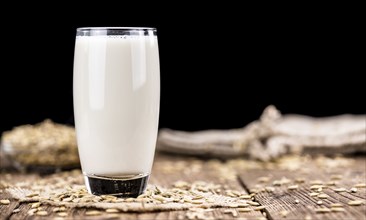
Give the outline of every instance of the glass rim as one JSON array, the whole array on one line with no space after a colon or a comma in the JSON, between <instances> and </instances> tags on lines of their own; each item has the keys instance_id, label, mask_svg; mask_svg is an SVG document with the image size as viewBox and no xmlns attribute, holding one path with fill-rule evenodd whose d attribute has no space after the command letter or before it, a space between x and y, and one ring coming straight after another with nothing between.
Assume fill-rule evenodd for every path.
<instances>
[{"instance_id":1,"label":"glass rim","mask_svg":"<svg viewBox=\"0 0 366 220\"><path fill-rule=\"evenodd\" d=\"M154 27L80 27L75 30L80 31L86 31L90 30L91 31L96 30L94 31L103 30L126 30L124 31L133 30L156 30L156 28Z\"/></svg>"}]
</instances>

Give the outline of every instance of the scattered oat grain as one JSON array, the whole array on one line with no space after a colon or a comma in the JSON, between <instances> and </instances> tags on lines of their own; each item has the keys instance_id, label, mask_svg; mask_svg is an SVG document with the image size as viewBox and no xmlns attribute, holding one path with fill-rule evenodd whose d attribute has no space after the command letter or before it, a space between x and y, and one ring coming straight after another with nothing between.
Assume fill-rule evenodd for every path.
<instances>
[{"instance_id":1,"label":"scattered oat grain","mask_svg":"<svg viewBox=\"0 0 366 220\"><path fill-rule=\"evenodd\" d=\"M0 199L0 204L6 205L10 204L10 200L6 199L2 199L1 201Z\"/></svg>"},{"instance_id":2,"label":"scattered oat grain","mask_svg":"<svg viewBox=\"0 0 366 220\"><path fill-rule=\"evenodd\" d=\"M18 207L16 210L15 208L12 212L12 213L16 213L20 212L20 209Z\"/></svg>"},{"instance_id":3,"label":"scattered oat grain","mask_svg":"<svg viewBox=\"0 0 366 220\"><path fill-rule=\"evenodd\" d=\"M325 186L321 185L311 185L310 188L312 190L316 190L320 188L323 188Z\"/></svg>"},{"instance_id":4,"label":"scattered oat grain","mask_svg":"<svg viewBox=\"0 0 366 220\"><path fill-rule=\"evenodd\" d=\"M331 207L331 211L334 212L343 212L346 210L344 208L340 207Z\"/></svg>"},{"instance_id":5,"label":"scattered oat grain","mask_svg":"<svg viewBox=\"0 0 366 220\"><path fill-rule=\"evenodd\" d=\"M298 185L290 185L292 186L288 186L289 191L290 190L293 190L298 189Z\"/></svg>"},{"instance_id":6,"label":"scattered oat grain","mask_svg":"<svg viewBox=\"0 0 366 220\"><path fill-rule=\"evenodd\" d=\"M102 214L100 211L96 210L89 210L91 211L86 211L85 214L86 215L90 216L94 216Z\"/></svg>"},{"instance_id":7,"label":"scattered oat grain","mask_svg":"<svg viewBox=\"0 0 366 220\"><path fill-rule=\"evenodd\" d=\"M61 217L66 217L68 214L65 212L58 212L57 215Z\"/></svg>"},{"instance_id":8,"label":"scattered oat grain","mask_svg":"<svg viewBox=\"0 0 366 220\"><path fill-rule=\"evenodd\" d=\"M319 213L328 213L332 211L328 208L318 208L314 210L316 211L314 212Z\"/></svg>"},{"instance_id":9,"label":"scattered oat grain","mask_svg":"<svg viewBox=\"0 0 366 220\"><path fill-rule=\"evenodd\" d=\"M341 175L333 175L329 178L331 178L331 180L339 180L343 178L343 176Z\"/></svg>"},{"instance_id":10,"label":"scattered oat grain","mask_svg":"<svg viewBox=\"0 0 366 220\"><path fill-rule=\"evenodd\" d=\"M41 203L40 202L36 202L36 203L31 204L31 208L36 208L40 207Z\"/></svg>"},{"instance_id":11,"label":"scattered oat grain","mask_svg":"<svg viewBox=\"0 0 366 220\"><path fill-rule=\"evenodd\" d=\"M32 193L25 196L28 197L32 197L39 196L39 194L37 193Z\"/></svg>"},{"instance_id":12,"label":"scattered oat grain","mask_svg":"<svg viewBox=\"0 0 366 220\"><path fill-rule=\"evenodd\" d=\"M335 181L330 181L325 184L328 186L333 186L337 185L337 182Z\"/></svg>"},{"instance_id":13,"label":"scattered oat grain","mask_svg":"<svg viewBox=\"0 0 366 220\"><path fill-rule=\"evenodd\" d=\"M35 213L36 211L37 213L37 209L31 209L27 211L27 214L30 215L34 215Z\"/></svg>"},{"instance_id":14,"label":"scattered oat grain","mask_svg":"<svg viewBox=\"0 0 366 220\"><path fill-rule=\"evenodd\" d=\"M233 208L238 208L239 207L238 204L236 204L232 203L234 204L229 204L228 207Z\"/></svg>"},{"instance_id":15,"label":"scattered oat grain","mask_svg":"<svg viewBox=\"0 0 366 220\"><path fill-rule=\"evenodd\" d=\"M353 193L356 193L358 191L357 188L354 187L349 190Z\"/></svg>"},{"instance_id":16,"label":"scattered oat grain","mask_svg":"<svg viewBox=\"0 0 366 220\"><path fill-rule=\"evenodd\" d=\"M231 213L233 211L229 209L225 209L223 212L226 214Z\"/></svg>"},{"instance_id":17,"label":"scattered oat grain","mask_svg":"<svg viewBox=\"0 0 366 220\"><path fill-rule=\"evenodd\" d=\"M70 202L74 199L71 197L66 197L68 198L63 198L62 201L65 202Z\"/></svg>"},{"instance_id":18,"label":"scattered oat grain","mask_svg":"<svg viewBox=\"0 0 366 220\"><path fill-rule=\"evenodd\" d=\"M359 183L353 186L356 188L366 188L366 184L364 183Z\"/></svg>"},{"instance_id":19,"label":"scattered oat grain","mask_svg":"<svg viewBox=\"0 0 366 220\"><path fill-rule=\"evenodd\" d=\"M53 209L53 212L61 212L66 210L66 207L62 206L63 207L57 207Z\"/></svg>"},{"instance_id":20,"label":"scattered oat grain","mask_svg":"<svg viewBox=\"0 0 366 220\"><path fill-rule=\"evenodd\" d=\"M241 199L250 199L253 197L249 195L242 195L238 197Z\"/></svg>"},{"instance_id":21,"label":"scattered oat grain","mask_svg":"<svg viewBox=\"0 0 366 220\"><path fill-rule=\"evenodd\" d=\"M257 211L265 209L265 206L258 206L253 208L255 209L253 210Z\"/></svg>"},{"instance_id":22,"label":"scattered oat grain","mask_svg":"<svg viewBox=\"0 0 366 220\"><path fill-rule=\"evenodd\" d=\"M273 185L276 186L281 186L282 184L279 180L275 180L274 182L273 180Z\"/></svg>"},{"instance_id":23,"label":"scattered oat grain","mask_svg":"<svg viewBox=\"0 0 366 220\"><path fill-rule=\"evenodd\" d=\"M194 204L201 204L205 201L201 200L191 200L191 203Z\"/></svg>"},{"instance_id":24,"label":"scattered oat grain","mask_svg":"<svg viewBox=\"0 0 366 220\"><path fill-rule=\"evenodd\" d=\"M132 202L136 199L132 198L129 198L125 199L125 202Z\"/></svg>"},{"instance_id":25,"label":"scattered oat grain","mask_svg":"<svg viewBox=\"0 0 366 220\"><path fill-rule=\"evenodd\" d=\"M287 218L285 217L290 213L286 210L284 210L280 212L280 213L283 218Z\"/></svg>"},{"instance_id":26,"label":"scattered oat grain","mask_svg":"<svg viewBox=\"0 0 366 220\"><path fill-rule=\"evenodd\" d=\"M349 200L348 205L353 206L357 206L365 203L363 202L365 201L357 200L353 200L355 201L350 201Z\"/></svg>"},{"instance_id":27,"label":"scattered oat grain","mask_svg":"<svg viewBox=\"0 0 366 220\"><path fill-rule=\"evenodd\" d=\"M264 188L266 189L265 190L268 192L274 192L275 190L275 188L273 187L268 186Z\"/></svg>"},{"instance_id":28,"label":"scattered oat grain","mask_svg":"<svg viewBox=\"0 0 366 220\"><path fill-rule=\"evenodd\" d=\"M250 205L246 203L239 203L238 206L240 208L248 207Z\"/></svg>"},{"instance_id":29,"label":"scattered oat grain","mask_svg":"<svg viewBox=\"0 0 366 220\"><path fill-rule=\"evenodd\" d=\"M334 191L337 192L344 192L347 190L344 188L335 188Z\"/></svg>"},{"instance_id":30,"label":"scattered oat grain","mask_svg":"<svg viewBox=\"0 0 366 220\"><path fill-rule=\"evenodd\" d=\"M257 202L252 201L248 201L247 203L252 206L259 206L261 205Z\"/></svg>"},{"instance_id":31,"label":"scattered oat grain","mask_svg":"<svg viewBox=\"0 0 366 220\"><path fill-rule=\"evenodd\" d=\"M247 208L238 208L237 211L242 212L249 212L253 209Z\"/></svg>"},{"instance_id":32,"label":"scattered oat grain","mask_svg":"<svg viewBox=\"0 0 366 220\"><path fill-rule=\"evenodd\" d=\"M271 178L265 176L261 177L260 177L256 180L261 183L265 183L269 182L269 179Z\"/></svg>"},{"instance_id":33,"label":"scattered oat grain","mask_svg":"<svg viewBox=\"0 0 366 220\"><path fill-rule=\"evenodd\" d=\"M44 216L48 215L48 212L43 210L41 211L36 212L36 214L40 216Z\"/></svg>"},{"instance_id":34,"label":"scattered oat grain","mask_svg":"<svg viewBox=\"0 0 366 220\"><path fill-rule=\"evenodd\" d=\"M321 199L325 199L329 197L327 194L322 193L317 196L317 197Z\"/></svg>"},{"instance_id":35,"label":"scattered oat grain","mask_svg":"<svg viewBox=\"0 0 366 220\"><path fill-rule=\"evenodd\" d=\"M105 212L110 213L117 213L120 211L118 209L112 208L108 208L110 209L106 209Z\"/></svg>"},{"instance_id":36,"label":"scattered oat grain","mask_svg":"<svg viewBox=\"0 0 366 220\"><path fill-rule=\"evenodd\" d=\"M331 204L332 209L334 207L343 207L343 204L338 203L335 203Z\"/></svg>"},{"instance_id":37,"label":"scattered oat grain","mask_svg":"<svg viewBox=\"0 0 366 220\"><path fill-rule=\"evenodd\" d=\"M299 183L304 183L305 182L305 178L298 178L294 180L296 181L294 182Z\"/></svg>"}]
</instances>

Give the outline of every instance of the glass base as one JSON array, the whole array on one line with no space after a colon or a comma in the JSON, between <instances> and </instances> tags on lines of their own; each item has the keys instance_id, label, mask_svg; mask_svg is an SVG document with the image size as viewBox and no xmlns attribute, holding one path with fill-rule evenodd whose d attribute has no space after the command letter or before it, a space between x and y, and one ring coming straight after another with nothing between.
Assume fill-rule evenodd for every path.
<instances>
[{"instance_id":1,"label":"glass base","mask_svg":"<svg viewBox=\"0 0 366 220\"><path fill-rule=\"evenodd\" d=\"M85 183L88 191L92 194L97 195L111 195L119 197L136 197L140 195L145 191L149 177L149 174L141 174L133 175L117 176L119 177L113 176L114 177L96 175L84 174Z\"/></svg>"}]
</instances>

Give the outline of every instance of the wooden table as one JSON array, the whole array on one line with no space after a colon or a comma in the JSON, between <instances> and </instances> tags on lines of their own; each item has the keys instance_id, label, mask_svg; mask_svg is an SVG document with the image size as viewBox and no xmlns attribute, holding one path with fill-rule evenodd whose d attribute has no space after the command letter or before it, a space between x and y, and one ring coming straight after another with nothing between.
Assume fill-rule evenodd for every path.
<instances>
[{"instance_id":1,"label":"wooden table","mask_svg":"<svg viewBox=\"0 0 366 220\"><path fill-rule=\"evenodd\" d=\"M359 220L366 219L366 190L365 186L366 180L366 156L355 156L350 158L304 157L287 157L276 163L264 163L239 159L235 160L223 161L158 154L155 159L150 183L170 187L175 181L182 180L189 182L200 180L220 184L224 193L226 189L255 193L254 200L266 208L260 211L238 212L236 208L216 208L212 211L207 212L206 216L216 219L316 219L355 219ZM50 219L58 216L51 210L55 207L44 206L49 215L45 216L28 216L27 212L30 208L29 204L20 203L11 198L9 205L0 204L0 219ZM189 219L191 210L154 212L146 213L118 213L117 219ZM15 183L19 181L31 181L43 178L36 174L23 174L3 170L0 175L0 182ZM67 209L68 215L67 219L100 219L107 217L102 214L98 216L85 216L87 209L83 208ZM8 199L9 196L3 186L0 190L0 199ZM362 201L361 205L349 205L349 201ZM331 208L334 203L340 203L341 208ZM317 193L325 194L324 198L319 198ZM17 207L20 212L12 213ZM351 188L356 188L356 192L351 192ZM321 187L315 185L323 185Z\"/></svg>"}]
</instances>

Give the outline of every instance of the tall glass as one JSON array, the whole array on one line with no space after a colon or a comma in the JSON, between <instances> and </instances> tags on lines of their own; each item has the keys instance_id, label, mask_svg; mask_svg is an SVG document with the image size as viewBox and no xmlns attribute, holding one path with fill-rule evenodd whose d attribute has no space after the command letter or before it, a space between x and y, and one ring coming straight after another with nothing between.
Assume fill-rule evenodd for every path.
<instances>
[{"instance_id":1,"label":"tall glass","mask_svg":"<svg viewBox=\"0 0 366 220\"><path fill-rule=\"evenodd\" d=\"M158 46L156 29L152 28L97 27L90 28L77 28L74 61L74 75L73 88L75 123L77 135L77 140L82 169L88 191L93 194L100 195L113 195L123 197L135 197L141 194L145 190L152 166L157 136L160 98L160 79Z\"/></svg>"}]
</instances>

